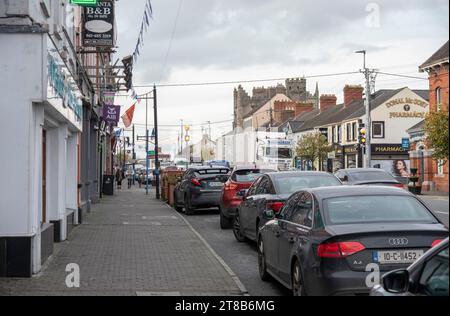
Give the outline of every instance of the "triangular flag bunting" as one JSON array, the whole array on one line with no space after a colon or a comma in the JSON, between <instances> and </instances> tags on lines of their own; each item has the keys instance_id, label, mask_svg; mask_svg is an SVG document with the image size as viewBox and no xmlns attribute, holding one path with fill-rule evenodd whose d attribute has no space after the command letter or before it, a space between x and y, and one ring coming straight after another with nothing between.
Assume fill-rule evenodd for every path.
<instances>
[{"instance_id":1,"label":"triangular flag bunting","mask_svg":"<svg viewBox=\"0 0 450 316\"><path fill-rule=\"evenodd\" d=\"M135 109L135 105L137 104L133 104L125 113L122 117L123 122L125 126L125 128L127 128L131 126L133 120Z\"/></svg>"}]
</instances>

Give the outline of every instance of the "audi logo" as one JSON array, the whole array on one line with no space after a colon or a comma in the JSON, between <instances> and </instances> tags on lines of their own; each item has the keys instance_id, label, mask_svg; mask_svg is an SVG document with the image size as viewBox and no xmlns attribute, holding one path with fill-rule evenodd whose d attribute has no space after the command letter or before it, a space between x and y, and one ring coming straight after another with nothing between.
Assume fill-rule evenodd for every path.
<instances>
[{"instance_id":1,"label":"audi logo","mask_svg":"<svg viewBox=\"0 0 450 316\"><path fill-rule=\"evenodd\" d=\"M390 238L389 240L389 244L392 246L405 246L409 244L409 240L406 238Z\"/></svg>"}]
</instances>

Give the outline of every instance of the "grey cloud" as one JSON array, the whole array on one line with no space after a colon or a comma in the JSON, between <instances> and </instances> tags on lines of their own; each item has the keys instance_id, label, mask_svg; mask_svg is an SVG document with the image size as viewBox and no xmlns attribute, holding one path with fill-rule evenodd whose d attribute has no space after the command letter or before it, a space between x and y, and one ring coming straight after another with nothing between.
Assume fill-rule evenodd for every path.
<instances>
[{"instance_id":1,"label":"grey cloud","mask_svg":"<svg viewBox=\"0 0 450 316\"><path fill-rule=\"evenodd\" d=\"M224 69L235 69L255 65L273 64L288 65L309 64L325 62L332 53L326 49L332 45L344 51L353 50L357 46L372 50L381 51L387 47L370 43L367 38L360 38L350 43L346 37L344 44L340 43L340 38L355 32L355 36L359 36L367 15L366 6L370 3L379 4L382 18L394 13L404 13L423 10L426 15L448 6L448 2L444 0L421 1L391 0L370 1L352 0L329 1L321 0L312 1L300 0L184 0L180 18L163 80L169 77L171 69L189 67L202 69L213 67ZM174 0L153 0L154 18L145 39L145 43L136 73L136 78L141 82L154 82L160 79L162 68L174 22L175 15L179 2ZM133 50L137 39L138 26L145 1L127 1L117 2L119 24L120 52L126 54ZM297 55L292 53L300 48L305 47L305 53L301 49Z\"/></svg>"}]
</instances>

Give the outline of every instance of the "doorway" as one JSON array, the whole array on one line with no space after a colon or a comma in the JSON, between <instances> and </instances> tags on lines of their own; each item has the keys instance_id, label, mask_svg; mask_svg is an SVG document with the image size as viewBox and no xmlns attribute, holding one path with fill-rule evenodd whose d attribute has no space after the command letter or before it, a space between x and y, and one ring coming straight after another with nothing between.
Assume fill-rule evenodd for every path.
<instances>
[{"instance_id":1,"label":"doorway","mask_svg":"<svg viewBox=\"0 0 450 316\"><path fill-rule=\"evenodd\" d=\"M46 169L47 164L46 163L47 145L46 141L47 139L46 130L43 130L42 133L42 220L41 218L42 224L47 222L46 213L46 202L47 193L46 189L47 189L46 183L47 167Z\"/></svg>"}]
</instances>

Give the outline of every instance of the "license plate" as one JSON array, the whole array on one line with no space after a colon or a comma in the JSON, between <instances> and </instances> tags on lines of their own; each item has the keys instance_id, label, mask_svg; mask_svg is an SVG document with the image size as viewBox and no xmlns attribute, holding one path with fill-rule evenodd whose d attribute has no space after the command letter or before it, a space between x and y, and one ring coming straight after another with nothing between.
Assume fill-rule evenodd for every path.
<instances>
[{"instance_id":1,"label":"license plate","mask_svg":"<svg viewBox=\"0 0 450 316\"><path fill-rule=\"evenodd\" d=\"M208 184L212 187L222 187L225 185L221 182L211 182Z\"/></svg>"},{"instance_id":2,"label":"license plate","mask_svg":"<svg viewBox=\"0 0 450 316\"><path fill-rule=\"evenodd\" d=\"M395 251L377 251L373 253L374 262L381 264L409 264L413 263L419 259L424 254L424 250L399 250Z\"/></svg>"}]
</instances>

